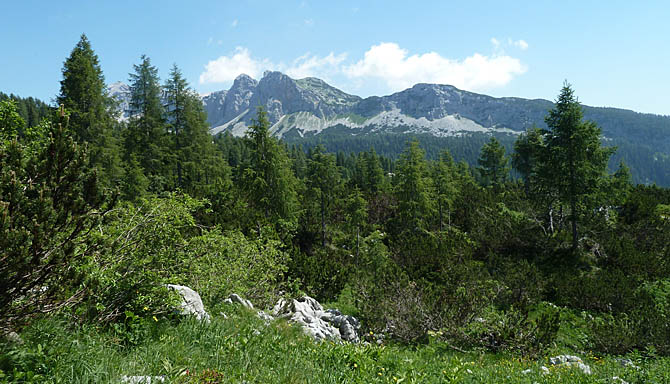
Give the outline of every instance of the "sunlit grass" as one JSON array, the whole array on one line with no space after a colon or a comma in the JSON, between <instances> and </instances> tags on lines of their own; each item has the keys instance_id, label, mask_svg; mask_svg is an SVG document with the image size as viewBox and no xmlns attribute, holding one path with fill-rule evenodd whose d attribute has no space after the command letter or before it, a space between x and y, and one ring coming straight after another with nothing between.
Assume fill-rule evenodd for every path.
<instances>
[{"instance_id":1,"label":"sunlit grass","mask_svg":"<svg viewBox=\"0 0 670 384\"><path fill-rule=\"evenodd\" d=\"M496 383L611 383L616 376L630 383L670 383L670 358L647 359L638 354L629 356L639 368L621 366L614 357L580 356L593 370L593 375L585 375L575 369L549 366L547 359L530 360L516 356L475 352L459 353L438 342L418 346L315 343L299 329L281 321L266 325L252 314L241 311L228 314L228 319L216 315L209 326L190 319L176 323L162 318L157 323L150 319L140 328L144 338L135 344L129 343L122 333L98 330L94 327L81 327L73 330L54 320L37 322L22 334L26 342L19 346L3 346L0 369L4 370L0 382L89 383L118 383L122 375L165 376L168 382L189 383ZM542 364L550 369L548 374L541 373Z\"/></svg>"}]
</instances>

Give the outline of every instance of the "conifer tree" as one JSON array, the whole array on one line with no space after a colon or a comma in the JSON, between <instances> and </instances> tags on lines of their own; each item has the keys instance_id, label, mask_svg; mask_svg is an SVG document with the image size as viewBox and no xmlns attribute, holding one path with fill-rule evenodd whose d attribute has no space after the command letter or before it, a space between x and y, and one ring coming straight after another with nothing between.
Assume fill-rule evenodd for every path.
<instances>
[{"instance_id":1,"label":"conifer tree","mask_svg":"<svg viewBox=\"0 0 670 384\"><path fill-rule=\"evenodd\" d=\"M350 194L350 195L346 202L346 220L350 227L356 229L356 260L358 261L360 253L360 247L361 227L365 224L367 217L367 202L358 188L354 187Z\"/></svg>"},{"instance_id":2,"label":"conifer tree","mask_svg":"<svg viewBox=\"0 0 670 384\"><path fill-rule=\"evenodd\" d=\"M451 208L457 192L456 180L457 176L456 166L449 152L445 150L441 153L438 161L434 163L432 170L436 201L438 213L438 221L439 229L443 230L445 221L444 216L447 215L447 223L451 226Z\"/></svg>"},{"instance_id":3,"label":"conifer tree","mask_svg":"<svg viewBox=\"0 0 670 384\"><path fill-rule=\"evenodd\" d=\"M479 166L477 169L485 186L491 186L497 190L507 179L509 174L508 159L505 155L505 149L495 137L491 137L490 141L482 147L478 161Z\"/></svg>"},{"instance_id":4,"label":"conifer tree","mask_svg":"<svg viewBox=\"0 0 670 384\"><path fill-rule=\"evenodd\" d=\"M216 151L210 134L205 112L199 97L189 86L175 63L164 86L166 102L166 117L173 161L176 186L195 196L202 196L207 188L212 185L219 177L229 178L229 172L224 158Z\"/></svg>"},{"instance_id":5,"label":"conifer tree","mask_svg":"<svg viewBox=\"0 0 670 384\"><path fill-rule=\"evenodd\" d=\"M52 311L68 303L76 303L81 293L73 291L79 282L80 272L77 267L83 257L94 251L96 244L91 235L91 231L98 226L105 209L112 206L104 190L99 187L97 172L90 168L85 146L78 146L68 125L69 117L62 105L59 114L50 122L46 121L21 140L17 140L15 119L0 119L0 250L0 309L0 324L22 321L25 316ZM0 115L14 116L16 112L12 104L5 105L3 101L0 105Z\"/></svg>"},{"instance_id":6,"label":"conifer tree","mask_svg":"<svg viewBox=\"0 0 670 384\"><path fill-rule=\"evenodd\" d=\"M322 145L318 145L311 154L308 164L308 171L307 186L310 195L314 195L318 201L320 218L322 246L325 247L326 243L326 224L332 203L339 188L340 180L340 174L337 168L334 155L324 153L325 149Z\"/></svg>"},{"instance_id":7,"label":"conifer tree","mask_svg":"<svg viewBox=\"0 0 670 384\"><path fill-rule=\"evenodd\" d=\"M57 102L65 107L70 113L70 120L69 127L75 132L75 140L81 143L88 142L90 147L90 160L92 165L99 169L104 176L104 181L108 184L117 183L122 175L122 171L119 153L118 137L114 131L116 122L112 113L113 102L107 94L105 82L98 58L94 52L86 35L82 34L79 41L64 63L62 71L63 77Z\"/></svg>"},{"instance_id":8,"label":"conifer tree","mask_svg":"<svg viewBox=\"0 0 670 384\"><path fill-rule=\"evenodd\" d=\"M269 130L270 124L265 111L259 106L256 119L252 123L247 132L246 142L251 154L250 162L243 172L242 177L242 187L256 224L259 229L262 224L271 224L277 226L284 234L294 228L296 223L297 205L296 187L297 181L292 173L290 161L283 146L278 143L277 139L271 136Z\"/></svg>"},{"instance_id":9,"label":"conifer tree","mask_svg":"<svg viewBox=\"0 0 670 384\"><path fill-rule=\"evenodd\" d=\"M413 231L421 229L427 229L427 222L431 215L433 208L431 196L431 186L424 152L419 146L418 141L411 141L407 146L404 152L402 153L398 163L398 172L396 176L395 194L398 204L398 216L401 227L401 232L406 230Z\"/></svg>"},{"instance_id":10,"label":"conifer tree","mask_svg":"<svg viewBox=\"0 0 670 384\"><path fill-rule=\"evenodd\" d=\"M554 109L550 110L545 120L549 130L544 132L544 152L538 174L542 176L542 183L555 190L560 200L567 203L570 209L570 220L572 228L572 250L576 249L578 245L578 224L580 216L586 208L595 208L588 203L588 197L596 193L602 187L608 161L615 148L602 148L600 141L601 130L596 124L590 121L583 121L583 113L582 108L575 95L571 85L565 82L556 102Z\"/></svg>"},{"instance_id":11,"label":"conifer tree","mask_svg":"<svg viewBox=\"0 0 670 384\"><path fill-rule=\"evenodd\" d=\"M539 128L534 126L526 132L521 134L515 142L514 147L514 152L511 157L512 159L512 165L516 171L520 174L524 181L525 188L527 196L531 191L531 186L536 178L537 165L540 160L539 158L542 154L541 149L543 145L542 140L543 140L542 133Z\"/></svg>"},{"instance_id":12,"label":"conifer tree","mask_svg":"<svg viewBox=\"0 0 670 384\"><path fill-rule=\"evenodd\" d=\"M161 88L160 88L157 68L151 65L150 59L146 55L142 55L140 65L134 65L134 73L130 74L130 88L131 98L130 103L131 117L125 135L125 159L128 163L134 155L149 181L150 189L156 192L170 188L171 157L173 153L171 152L164 119L164 111L161 101Z\"/></svg>"}]
</instances>

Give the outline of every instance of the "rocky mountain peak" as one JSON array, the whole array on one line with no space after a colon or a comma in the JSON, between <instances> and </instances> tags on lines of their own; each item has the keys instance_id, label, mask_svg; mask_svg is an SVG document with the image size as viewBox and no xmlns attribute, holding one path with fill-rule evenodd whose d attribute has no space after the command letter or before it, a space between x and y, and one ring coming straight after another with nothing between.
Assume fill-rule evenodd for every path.
<instances>
[{"instance_id":1,"label":"rocky mountain peak","mask_svg":"<svg viewBox=\"0 0 670 384\"><path fill-rule=\"evenodd\" d=\"M249 76L245 74L240 74L240 75L236 77L231 88L231 89L236 88L254 88L258 83L256 80Z\"/></svg>"}]
</instances>

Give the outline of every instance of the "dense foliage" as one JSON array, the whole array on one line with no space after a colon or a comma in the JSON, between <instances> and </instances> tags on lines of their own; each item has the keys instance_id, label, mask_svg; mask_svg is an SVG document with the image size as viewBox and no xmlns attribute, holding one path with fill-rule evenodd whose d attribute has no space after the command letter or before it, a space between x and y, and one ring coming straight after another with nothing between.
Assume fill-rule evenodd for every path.
<instances>
[{"instance_id":1,"label":"dense foliage","mask_svg":"<svg viewBox=\"0 0 670 384\"><path fill-rule=\"evenodd\" d=\"M305 293L348 310L362 319L365 331L406 343L424 343L439 340L454 348L482 349L535 357L555 348L616 354L636 350L651 354L670 354L670 191L656 186L631 185L630 172L623 164L615 174L605 172L612 151L601 146L598 127L582 119L582 110L567 83L547 119L548 130L531 129L512 143L486 137L476 171L441 146L430 145L435 160L429 160L421 140L405 143L397 161L367 147L356 153L328 153L329 147L293 147L271 136L265 112L260 108L246 137L208 136L205 113L175 65L163 87L148 57L143 56L131 75L132 117L122 124L115 120L103 87L99 62L84 35L64 65L59 113L36 126L25 125L15 101L0 101L0 289L0 324L3 329L21 329L44 312L59 312L71 324L96 324L126 346L136 345L151 334L144 322L172 321L172 299L164 284L186 284L198 290L209 308L216 308L227 295L236 291L267 307L281 295ZM0 370L21 366L10 358L2 360ZM510 163L522 180L510 179ZM167 93L167 106L160 103L161 92Z\"/></svg>"}]
</instances>

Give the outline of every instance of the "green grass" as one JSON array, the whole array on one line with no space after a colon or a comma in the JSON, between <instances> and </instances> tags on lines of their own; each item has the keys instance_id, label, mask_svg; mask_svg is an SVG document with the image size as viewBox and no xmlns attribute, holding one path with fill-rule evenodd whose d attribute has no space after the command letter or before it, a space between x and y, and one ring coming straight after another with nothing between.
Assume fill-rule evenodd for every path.
<instances>
[{"instance_id":1,"label":"green grass","mask_svg":"<svg viewBox=\"0 0 670 384\"><path fill-rule=\"evenodd\" d=\"M456 352L439 342L413 347L394 345L349 345L326 342L316 344L299 329L279 320L268 326L247 311L230 312L227 319L216 315L209 326L190 320L175 322L164 319L146 321L129 333L101 330L91 326L71 329L63 322L50 319L37 322L23 332L24 345L0 345L0 382L79 383L117 383L122 375L165 375L169 382L189 383L418 383L613 383L612 377L617 376L631 383L670 383L670 358L647 359L637 355L629 356L641 369L621 367L613 357L581 356L595 374L587 376L573 369L552 368L549 375L540 374L540 365L548 365L545 359L531 361L512 356L477 352L467 353ZM524 369L532 369L530 374L522 374ZM142 335L141 339L134 339L131 335Z\"/></svg>"}]
</instances>

